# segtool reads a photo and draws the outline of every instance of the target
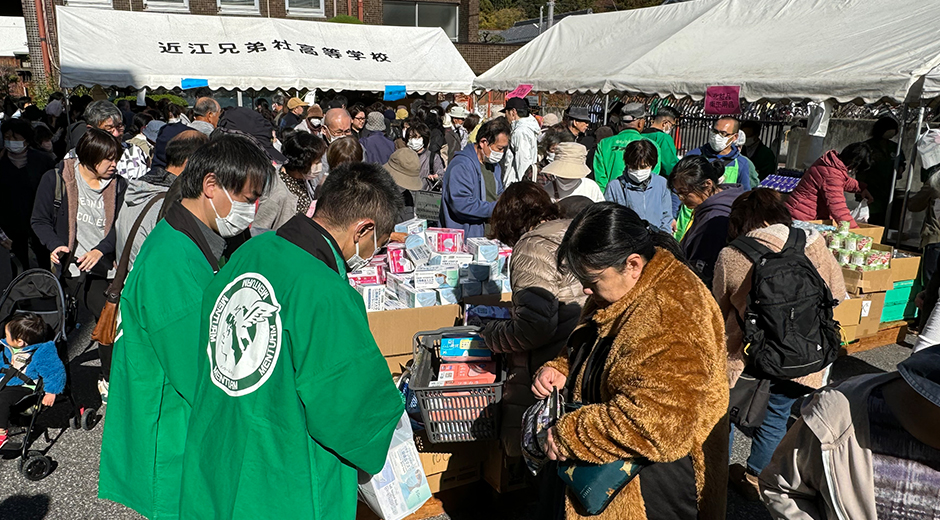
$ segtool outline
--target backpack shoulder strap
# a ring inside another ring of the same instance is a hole
[[[736,248],[747,256],[753,264],[758,264],[762,257],[773,252],[768,248],[755,239],[747,236],[742,236],[731,242],[730,246]]]
[[[786,250],[793,248],[799,252],[803,252],[806,245],[806,233],[801,229],[790,227],[788,238],[782,250]]]
[[[114,293],[116,297],[119,296],[127,276],[130,254],[138,233],[143,221],[149,212],[156,203],[165,198],[166,192],[155,195],[145,206],[137,217],[130,230],[119,261],[114,279],[108,289],[108,293]]]

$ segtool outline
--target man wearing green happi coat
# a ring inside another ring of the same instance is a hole
[[[624,151],[631,142],[642,139],[651,140],[657,147],[657,162],[652,169],[653,176],[661,173],[663,155],[657,143],[641,133],[645,129],[647,113],[645,106],[641,103],[628,103],[621,110],[621,121],[622,131],[615,135],[604,139],[598,144],[594,157],[593,171],[594,177],[602,193],[605,193],[607,184],[617,179],[625,172]]]
[[[195,386],[201,324],[200,313],[203,292],[219,268],[219,262],[226,245],[225,238],[247,229],[254,203],[274,177],[275,172],[269,157],[247,137],[227,134],[195,150],[178,180],[183,200],[170,202],[164,219],[155,226],[141,248],[121,295],[118,332],[114,347],[108,406],[101,450],[99,497],[124,504],[151,519],[178,519],[183,449]]]
[[[313,219],[298,214],[277,230],[252,238],[236,252],[206,289],[203,302],[197,382],[184,455],[180,514],[186,519],[355,519],[358,474],[382,471],[394,430],[403,412],[403,401],[369,329],[362,296],[347,283],[346,270],[360,268],[386,243],[404,203],[399,189],[385,171],[375,165],[354,162],[331,171],[322,188]]]

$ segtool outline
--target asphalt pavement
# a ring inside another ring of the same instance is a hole
[[[40,436],[31,449],[42,450],[55,461],[50,475],[39,482],[27,481],[19,471],[19,460],[6,451],[0,459],[0,519],[9,520],[142,519],[137,513],[121,505],[97,498],[98,465],[103,424],[99,424],[89,432],[70,428],[67,421],[68,405],[63,403],[44,414],[40,426],[47,431],[54,442],[48,443]],[[91,329],[89,316],[85,316],[84,325],[69,335],[69,348],[76,398],[80,406],[99,408],[99,415],[105,415],[95,386],[100,370],[96,349],[89,348]],[[855,375],[893,370],[898,363],[910,355],[910,347],[903,345],[891,345],[839,359],[835,362],[829,380],[838,381]],[[481,509],[479,502],[468,510],[451,511],[435,520],[490,520],[496,518],[518,520],[528,518],[532,503],[508,503],[491,493],[486,493],[497,507]],[[769,520],[770,516],[760,503],[748,502],[729,489],[728,520]],[[731,461],[743,463],[749,453],[749,439],[736,432]]]

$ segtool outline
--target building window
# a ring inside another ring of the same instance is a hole
[[[260,14],[258,0],[218,0],[218,5],[220,14]]]
[[[112,8],[112,0],[67,0],[65,5],[71,6],[86,7],[84,6],[93,7],[103,7]]]
[[[383,7],[383,24],[394,26],[441,27],[450,39],[456,42],[458,38],[458,4],[447,4],[416,2],[385,1]]]
[[[190,12],[189,4],[189,0],[145,0],[145,10],[149,11],[172,12]]]
[[[291,16],[314,16],[323,17],[324,13],[323,0],[287,0],[287,14]]]

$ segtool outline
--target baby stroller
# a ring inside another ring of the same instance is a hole
[[[56,400],[66,399],[70,403],[72,411],[68,419],[75,429],[92,430],[98,421],[97,408],[79,408],[73,398],[71,389],[72,377],[68,355],[67,331],[75,325],[68,320],[74,320],[75,303],[67,298],[56,276],[45,269],[30,269],[18,275],[0,297],[0,323],[4,323],[16,313],[32,312],[41,316],[48,325],[48,339],[55,342],[58,353],[66,368],[66,386]],[[46,455],[54,443],[46,429],[42,433],[48,445],[44,451],[29,450],[35,440],[32,434],[38,416],[44,408],[41,402],[44,392],[41,378],[35,382],[36,390],[13,407],[14,411],[26,410],[30,417],[21,446],[16,449],[20,452],[20,471],[28,480],[37,481],[46,477],[53,468],[52,459]],[[13,374],[22,379],[22,374]]]

